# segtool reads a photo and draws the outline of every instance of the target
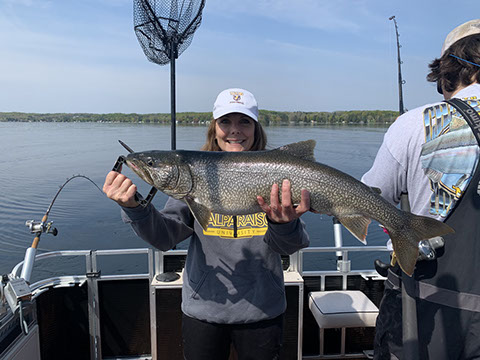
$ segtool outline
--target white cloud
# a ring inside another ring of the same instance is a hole
[[[225,0],[209,0],[207,3],[207,11],[229,15],[240,14],[263,17],[276,20],[276,21],[290,25],[326,30],[344,31],[349,32],[357,32],[360,28],[359,16],[366,14],[366,4],[364,0],[338,0],[334,1],[318,0],[245,0],[241,1]]]
[[[5,5],[9,7],[22,6],[37,8],[47,8],[51,6],[53,1],[49,0],[4,0]]]
[[[126,5],[131,6],[132,2],[132,0],[97,0],[95,1],[101,2],[108,5],[116,7],[121,7]]]

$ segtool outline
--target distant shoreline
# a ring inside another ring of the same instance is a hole
[[[376,110],[321,112],[285,112],[265,110],[260,110],[259,115],[259,120],[262,125],[269,126],[299,126],[332,125],[388,125],[394,122],[398,116],[398,112],[394,111]],[[85,122],[118,123],[159,124],[168,125],[171,117],[169,113],[147,114],[134,114],[116,113],[102,114],[80,113],[49,113],[45,114],[35,113],[9,112],[0,112],[0,122]],[[184,112],[176,114],[176,120],[178,125],[198,125],[203,126],[208,124],[211,120],[211,112],[199,113],[201,112]]]

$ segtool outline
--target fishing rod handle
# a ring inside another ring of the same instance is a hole
[[[23,264],[21,273],[20,278],[23,278],[26,282],[30,282],[30,280],[33,268],[34,262],[35,262],[36,248],[32,246],[26,250],[24,262]]]

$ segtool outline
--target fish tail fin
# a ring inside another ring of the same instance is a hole
[[[399,229],[398,228],[386,227],[391,238],[397,260],[401,268],[407,275],[412,276],[414,271],[419,252],[418,247],[418,243],[422,240],[429,239],[438,236],[442,236],[455,231],[448,225],[435,219],[428,217],[415,215],[410,213],[403,213],[406,218],[405,225]]]

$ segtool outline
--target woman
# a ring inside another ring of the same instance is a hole
[[[120,204],[124,221],[131,224],[138,236],[164,252],[191,236],[183,278],[182,298],[184,355],[187,360],[197,360],[228,359],[232,343],[240,359],[278,359],[282,342],[283,319],[286,303],[280,254],[289,255],[309,245],[308,236],[299,217],[309,209],[309,192],[302,190],[301,203],[295,208],[291,202],[290,182],[284,180],[281,190],[283,200],[279,201],[279,184],[272,184],[269,205],[261,196],[257,197],[258,203],[264,212],[236,217],[213,214],[206,231],[195,221],[186,204],[182,201],[169,198],[163,210],[157,211],[152,204],[143,209],[133,198],[137,188],[128,178],[118,172],[110,172],[105,179],[104,190],[108,197]],[[258,120],[258,107],[254,95],[242,89],[226,89],[219,94],[214,104],[213,119],[207,132],[207,139],[202,151],[250,151],[265,150],[266,136]]]

